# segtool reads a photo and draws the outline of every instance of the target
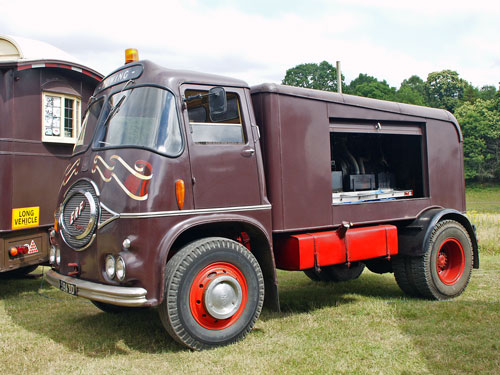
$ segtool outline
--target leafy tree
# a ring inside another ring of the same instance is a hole
[[[404,80],[396,94],[396,100],[400,102],[418,105],[426,105],[425,88],[425,82],[421,78],[416,75],[414,75],[409,78]]]
[[[365,74],[361,74],[355,79],[347,86],[345,91],[350,94],[355,95],[386,100],[396,100],[396,90],[394,87],[390,87],[388,83],[384,80],[380,81],[373,77]]]
[[[479,100],[479,89],[478,89],[470,84],[467,84],[465,88],[463,97],[463,101],[471,103],[474,103],[478,98]]]
[[[319,63],[320,64],[312,63],[301,64],[287,70],[284,78],[282,82],[283,84],[288,85],[309,88],[330,91],[337,91],[337,71],[335,67],[326,61]],[[344,87],[344,77],[342,74],[342,87]]]
[[[496,87],[494,86],[488,85],[484,85],[479,91],[479,97],[482,99],[487,100],[494,99],[497,92]]]
[[[433,72],[428,75],[425,86],[425,90],[428,104],[434,107],[443,108],[453,112],[456,107],[460,104],[460,100],[463,98],[465,89],[469,84],[464,80],[460,78],[457,72],[450,70],[443,70],[439,72]]]
[[[464,139],[464,149],[465,175],[466,179],[477,179],[481,180],[490,179],[500,179],[500,95],[496,95],[494,99],[485,100],[481,99],[476,100],[474,103],[466,102],[456,109],[455,115],[461,126]]]

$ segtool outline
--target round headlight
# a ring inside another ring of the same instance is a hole
[[[106,258],[105,263],[105,271],[107,275],[110,279],[113,279],[115,275],[116,267],[116,263],[115,259],[112,255],[108,255]]]
[[[52,266],[53,265],[55,264],[56,256],[56,248],[53,244],[50,248],[49,253],[49,262]]]
[[[125,263],[124,259],[120,256],[118,256],[116,263],[116,276],[119,281],[123,281],[125,279],[126,269]]]
[[[56,248],[55,256],[55,260],[56,264],[57,265],[59,266],[61,262],[61,252],[59,248]]]

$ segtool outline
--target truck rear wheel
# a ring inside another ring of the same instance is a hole
[[[251,252],[242,245],[232,240],[221,238],[207,238],[190,243],[173,256],[167,264],[165,272],[165,295],[159,309],[160,318],[168,333],[178,342],[192,349],[198,350],[230,344],[243,339],[253,327],[261,311],[264,298],[264,280],[259,264]]]
[[[304,270],[304,272],[310,279],[314,281],[337,282],[341,282],[353,280],[358,278],[362,273],[365,267],[364,263],[358,262],[352,262],[349,268],[346,264],[327,266],[321,267],[321,269],[318,273],[314,268]]]
[[[422,257],[416,257],[411,259],[415,285],[422,296],[432,299],[441,300],[455,297],[461,294],[465,289],[470,279],[473,265],[473,252],[471,240],[465,228],[459,223],[453,220],[445,220],[438,223],[434,228],[431,235],[427,251]]]
[[[391,261],[395,279],[398,285],[403,292],[409,296],[416,297],[421,296],[415,284],[413,277],[412,265],[412,261],[411,257],[399,256],[398,257],[394,257]]]

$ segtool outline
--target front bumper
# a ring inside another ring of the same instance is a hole
[[[77,296],[105,303],[116,305],[134,307],[140,307],[145,305],[147,301],[146,298],[147,290],[139,287],[130,287],[112,286],[78,279],[60,274],[53,270],[49,270],[45,276],[47,281],[53,286],[59,289],[61,289],[62,282],[76,287],[76,294]]]

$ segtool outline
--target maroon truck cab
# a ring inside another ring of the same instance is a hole
[[[473,266],[478,267],[477,242],[471,225],[465,216],[462,144],[461,130],[452,115],[445,111],[305,89],[268,84],[250,88],[245,82],[220,76],[166,69],[147,61],[135,61],[115,71],[97,86],[84,119],[82,133],[65,173],[58,198],[55,235],[51,249],[52,269],[47,274],[48,282],[68,293],[89,299],[102,310],[116,312],[139,306],[158,306],[160,317],[168,333],[181,344],[197,349],[227,344],[243,338],[252,328],[264,304],[279,311],[276,269],[303,270],[312,280],[333,282],[351,280],[359,276],[366,266],[377,273],[394,272],[399,285],[407,294],[434,299],[454,298],[466,288]]]
[[[0,177],[1,185],[0,216],[0,272],[10,275],[28,273],[40,264],[48,261],[48,228],[54,224],[54,209],[63,174],[70,157],[80,129],[80,115],[86,108],[86,103],[101,78],[100,74],[78,63],[61,51],[42,42],[4,36],[0,36]]]

